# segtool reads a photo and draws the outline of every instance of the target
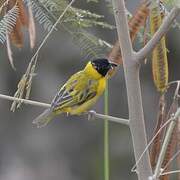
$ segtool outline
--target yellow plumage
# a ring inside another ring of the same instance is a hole
[[[106,75],[109,70],[114,66],[117,66],[114,64],[109,62],[108,60],[104,59],[99,59],[89,62],[83,70],[78,72],[71,76],[69,80],[61,87],[59,91],[56,95],[51,104],[51,108],[50,108],[46,110],[33,121],[34,124],[37,124],[38,127],[42,127],[44,126],[56,115],[64,112],[73,115],[77,114],[78,115],[82,113],[87,111],[92,105],[96,103],[97,99],[101,96],[105,89],[106,85],[106,79],[107,79]]]

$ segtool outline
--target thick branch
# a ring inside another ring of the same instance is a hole
[[[125,8],[124,0],[113,0],[113,4],[115,17],[119,40],[119,44],[121,44],[121,48],[125,73],[126,84],[127,90],[128,100],[129,114],[129,118],[130,122],[129,123],[132,137],[135,157],[136,161],[137,161],[143,152],[147,145],[146,131],[145,128],[144,119],[144,115],[142,105],[141,93],[139,77],[139,68],[140,68],[139,64],[135,63],[135,61],[133,61],[134,57],[132,46],[130,39],[128,26]],[[150,163],[150,159],[147,151],[142,158],[140,163],[137,166],[138,176],[139,180],[148,180],[148,177],[152,176],[152,171]]]
[[[152,51],[160,40],[167,32],[168,31],[170,26],[173,22],[175,18],[179,15],[180,11],[180,8],[176,7],[174,7],[168,15],[163,21],[162,25],[160,27],[149,42],[138,52],[136,53],[135,60],[138,62],[142,61],[142,59],[143,61],[145,57],[146,58],[149,53],[152,52]]]

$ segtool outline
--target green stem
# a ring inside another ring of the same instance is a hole
[[[104,180],[109,180],[109,125],[108,120],[105,120],[104,123]],[[104,95],[104,114],[107,115],[108,115],[108,83],[107,81],[106,89]]]

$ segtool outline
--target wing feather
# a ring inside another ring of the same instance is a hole
[[[52,109],[56,111],[64,108],[78,106],[91,99],[96,96],[98,84],[98,81],[90,79],[88,79],[85,75],[84,77],[83,71],[81,71],[72,76],[67,82],[60,90],[56,95],[52,102],[51,107],[52,105]]]

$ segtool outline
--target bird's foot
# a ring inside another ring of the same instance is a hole
[[[88,121],[93,120],[95,120],[95,116],[94,115],[96,112],[93,110],[91,110],[87,112],[88,117]]]

